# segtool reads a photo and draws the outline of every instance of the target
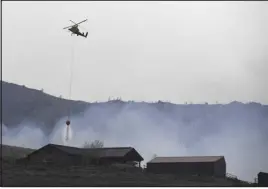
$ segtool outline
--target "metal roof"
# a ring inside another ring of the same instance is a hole
[[[222,158],[224,158],[224,156],[187,156],[189,157],[185,156],[187,157],[157,157],[148,162],[149,163],[179,163],[186,162],[184,163],[195,162],[213,162],[217,161]]]
[[[57,148],[57,149],[67,153],[69,154],[78,155],[82,153],[80,148],[67,146],[53,144],[49,144],[45,146],[51,146]]]
[[[134,148],[130,147],[120,147],[102,148],[81,148],[66,146],[53,144],[49,144],[46,146],[51,146],[56,148],[60,150],[69,154],[78,155],[82,155],[96,157],[100,158],[107,157],[123,157],[129,152],[134,150],[141,158],[143,161],[143,159],[140,155]]]
[[[81,149],[85,152],[84,153],[95,155],[101,157],[122,157],[126,155],[126,154],[132,150],[134,149],[130,147],[117,147],[115,148],[95,148],[85,149]]]

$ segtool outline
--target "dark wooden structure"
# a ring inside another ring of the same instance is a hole
[[[259,172],[258,175],[258,186],[264,187],[268,187],[268,173],[263,172]]]
[[[226,173],[226,162],[224,156],[194,156],[190,157],[157,157],[153,159],[149,162],[147,164],[147,171],[150,172],[155,173],[159,173],[174,174],[182,176],[190,176],[188,175],[195,176],[193,175],[204,176],[225,177]]]
[[[126,147],[104,148],[79,148],[59,145],[53,144],[49,144],[35,151],[30,154],[25,158],[19,160],[18,162],[25,162],[37,164],[42,163],[60,165],[77,165],[96,164],[101,165],[117,163],[132,163],[137,162],[140,167],[140,162],[144,160],[139,153],[135,149],[131,147]]]

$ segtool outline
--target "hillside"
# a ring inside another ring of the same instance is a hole
[[[176,176],[168,175],[161,175],[151,174],[140,172],[126,172],[111,168],[93,167],[74,167],[62,168],[36,167],[29,167],[9,165],[3,165],[6,167],[3,171],[3,186],[16,186],[23,187],[27,186],[44,187],[70,186],[74,187],[107,186],[111,187],[112,186],[161,186],[208,186],[251,186],[248,184],[243,184],[225,179],[203,178],[202,177],[196,178],[177,178]]]
[[[178,155],[225,155],[228,163],[227,171],[235,175],[244,180],[252,181],[260,170],[266,171],[268,154],[266,149],[266,145],[268,141],[268,105],[264,105],[257,103],[246,103],[234,102],[227,104],[174,104],[160,101],[154,103],[113,100],[102,103],[90,103],[78,101],[71,101],[52,96],[41,91],[10,83],[2,82],[3,108],[3,116],[2,120],[4,125],[3,130],[4,143],[7,144],[32,148],[38,148],[49,142],[52,143],[62,144],[63,142],[61,137],[63,124],[57,124],[60,119],[68,114],[68,108],[71,107],[73,116],[72,121],[75,134],[69,145],[80,146],[86,141],[98,139],[103,140],[105,145],[114,146],[124,146],[128,145],[135,146],[147,161],[155,154],[167,156]],[[35,123],[31,125],[40,128],[44,131],[44,135],[32,128],[28,128],[19,133],[14,133],[13,129],[18,127],[20,124],[27,127],[24,123]],[[4,132],[8,129],[11,132]]]
[[[34,151],[34,149],[20,147],[5,145],[3,143],[1,150],[1,152],[2,156],[0,156],[4,159],[15,159],[22,158],[26,156]]]
[[[41,128],[45,133],[49,134],[61,118],[67,115],[70,108],[73,116],[80,114],[91,108],[95,108],[91,113],[93,118],[101,114],[106,115],[100,119],[108,120],[116,116],[124,111],[133,110],[149,117],[153,117],[161,123],[161,119],[170,119],[171,121],[186,125],[198,122],[199,127],[209,127],[213,130],[210,125],[214,125],[218,127],[224,122],[228,122],[253,126],[262,130],[266,133],[268,133],[268,128],[266,123],[268,122],[268,105],[262,105],[258,103],[251,103],[245,104],[237,102],[233,102],[225,105],[217,104],[212,105],[204,104],[175,104],[163,102],[160,101],[155,103],[135,102],[124,102],[120,100],[115,100],[104,103],[90,103],[79,101],[74,101],[58,98],[45,93],[39,90],[32,89],[3,81],[2,84],[3,105],[2,103],[3,116],[2,120],[4,125],[8,128],[13,128],[22,123],[29,121]],[[103,126],[95,121],[93,127],[98,124],[98,128]],[[157,113],[161,116],[154,117]]]
[[[3,101],[2,108],[3,112],[1,115],[3,116],[2,120],[5,125],[9,128],[14,128],[19,124],[25,122],[30,121],[34,123],[42,128],[44,132],[49,133],[60,118],[68,115],[70,108],[73,115],[84,111],[88,104],[84,102],[76,101],[72,101],[55,97],[45,93],[39,90],[31,89],[24,86],[20,86],[15,84],[9,83],[2,81],[2,103]]]

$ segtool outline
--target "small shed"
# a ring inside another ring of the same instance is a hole
[[[20,160],[20,162],[39,163],[45,163],[61,165],[74,165],[97,164],[103,164],[122,163],[137,162],[140,166],[140,162],[144,160],[139,153],[135,149],[131,147],[125,147],[103,148],[88,148],[90,149],[83,148],[79,148],[67,146],[53,144],[49,144],[35,151],[30,154],[25,158]]]
[[[191,175],[191,176],[195,175],[204,176],[225,177],[226,173],[226,162],[224,156],[192,156],[188,157],[157,157],[153,159],[147,163],[147,171],[152,173],[173,174],[184,176]]]
[[[259,172],[258,175],[258,186],[263,187],[268,187],[268,173],[263,172]]]

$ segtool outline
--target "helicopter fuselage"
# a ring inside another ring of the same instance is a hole
[[[81,30],[78,29],[78,25],[81,24],[81,23],[87,21],[87,20],[82,21],[82,22],[76,23],[70,20],[70,21],[74,23],[75,25],[63,28],[63,29],[67,29],[68,27],[68,29],[71,33],[71,35],[76,34],[74,35],[80,36],[78,35],[85,37],[86,38],[88,34],[88,32],[85,33],[87,34],[85,34],[79,31]]]
[[[77,26],[74,26],[70,28],[69,31],[70,31],[75,34],[81,34]]]

